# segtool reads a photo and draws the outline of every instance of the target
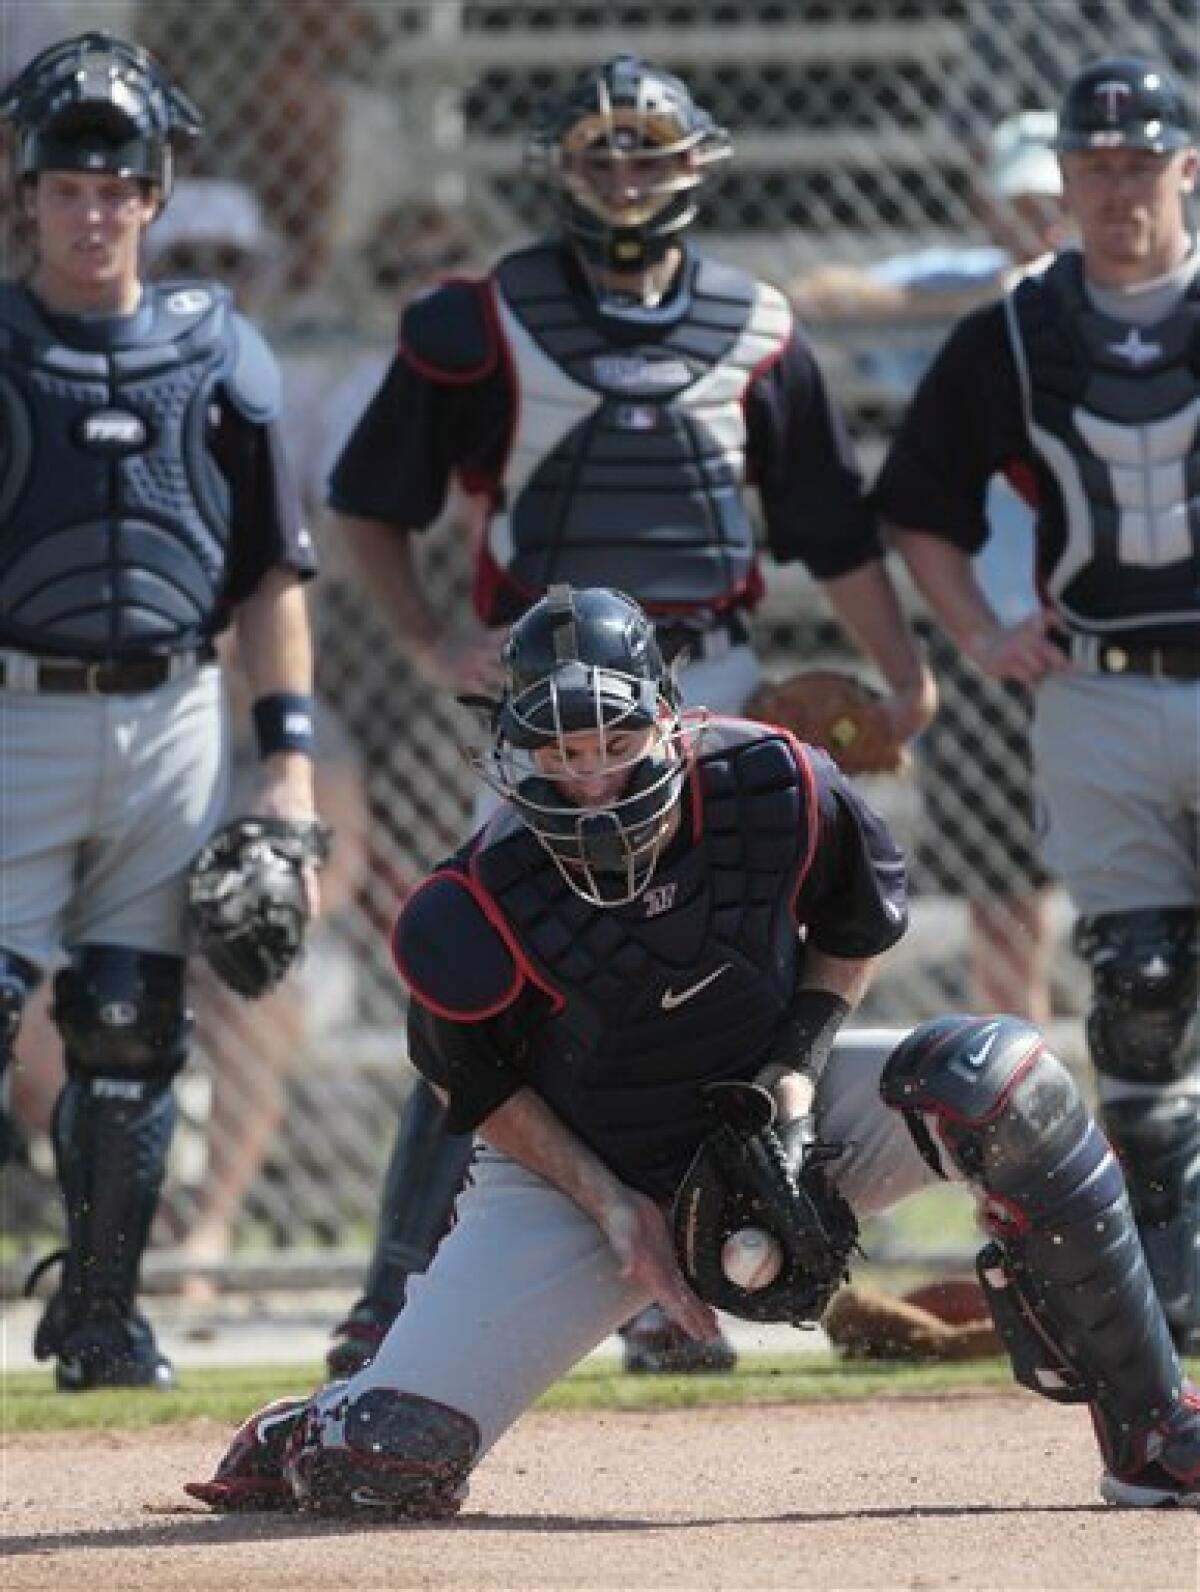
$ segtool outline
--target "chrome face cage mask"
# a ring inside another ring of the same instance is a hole
[[[549,855],[570,889],[593,906],[613,907],[633,903],[649,885],[672,829],[672,818],[682,796],[685,767],[685,733],[675,701],[643,678],[571,664],[501,705],[489,745],[467,756],[483,780],[511,805]],[[567,769],[568,736],[586,730],[610,738],[625,733],[653,731],[651,743],[630,757],[605,759],[588,772],[603,776],[626,775],[622,794],[599,804],[579,804],[570,794],[575,778]],[[563,771],[546,772],[533,758],[534,749],[556,748]],[[647,695],[653,689],[653,707],[647,712]]]
[[[649,84],[639,84],[639,102],[615,104],[603,77],[596,84],[596,107],[582,112],[571,126],[536,128],[527,142],[525,162],[528,173],[551,189],[566,232],[574,243],[601,306],[629,311],[629,293],[614,294],[595,273],[612,272],[643,279],[643,309],[656,307],[648,274],[696,217],[700,189],[708,184],[733,153],[728,132],[698,110],[691,126],[677,109],[648,101]],[[620,178],[622,169],[637,174],[622,193]]]

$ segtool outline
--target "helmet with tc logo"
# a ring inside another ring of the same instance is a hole
[[[1113,57],[1092,62],[1077,75],[1066,91],[1060,111],[1055,147],[1061,151],[1133,147],[1163,154],[1191,146],[1195,141],[1191,118],[1181,90],[1168,73],[1148,60],[1134,57]]]

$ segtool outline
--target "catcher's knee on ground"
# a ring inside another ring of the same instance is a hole
[[[434,1519],[455,1515],[465,1497],[466,1481],[480,1449],[480,1433],[472,1418],[443,1404],[391,1388],[377,1386],[353,1395],[346,1385],[333,1384],[312,1400],[288,1443],[283,1462],[284,1475],[300,1508],[323,1515],[374,1514],[381,1518]]]

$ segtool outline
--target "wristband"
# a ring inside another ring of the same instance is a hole
[[[314,756],[315,728],[314,700],[310,695],[291,692],[277,692],[257,699],[252,706],[251,715],[260,758],[264,759],[281,751],[295,751],[310,757]]]
[[[814,1082],[818,1081],[827,1063],[837,1032],[851,1010],[850,1005],[836,993],[821,989],[803,988],[796,991],[780,1030],[771,1046],[769,1060],[797,1071]]]

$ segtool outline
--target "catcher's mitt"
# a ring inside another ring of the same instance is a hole
[[[909,758],[903,741],[898,737],[886,713],[882,694],[853,676],[837,670],[806,670],[779,682],[761,684],[744,709],[745,716],[785,728],[802,741],[825,749],[846,774],[893,773],[904,771]]]
[[[932,1360],[960,1361],[981,1359],[1001,1354],[1003,1346],[979,1286],[971,1279],[918,1288],[898,1298],[861,1287],[843,1288],[831,1302],[821,1322],[832,1344],[848,1358],[915,1361]]]
[[[332,832],[320,821],[301,822],[277,818],[258,817],[235,820],[218,831],[195,860],[188,881],[189,918],[197,946],[220,979],[243,998],[256,999],[268,993],[284,977],[302,950],[308,919],[308,908],[302,876],[305,864],[319,866],[327,859]]]
[[[806,1131],[790,1138],[792,1123],[782,1134],[775,1127],[775,1103],[767,1090],[752,1083],[711,1084],[706,1092],[719,1124],[700,1146],[672,1201],[672,1232],[682,1271],[697,1294],[713,1306],[745,1319],[762,1322],[789,1321],[797,1325],[816,1322],[846,1273],[859,1230],[852,1210],[825,1178],[822,1165],[840,1152],[811,1141]],[[776,1238],[783,1256],[777,1277],[765,1287],[749,1291],[729,1281],[722,1267],[721,1248],[730,1234],[745,1226],[764,1228]]]

